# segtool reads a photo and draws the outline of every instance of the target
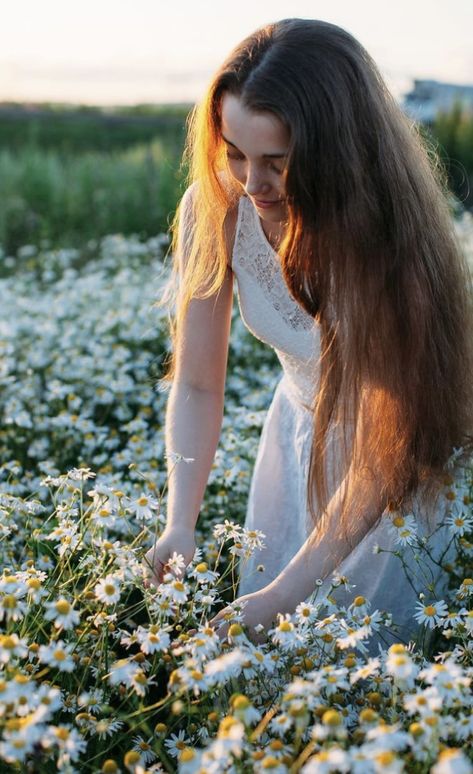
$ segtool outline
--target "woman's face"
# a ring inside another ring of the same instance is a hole
[[[241,184],[249,198],[253,201],[262,219],[272,223],[286,221],[287,213],[285,198],[285,169],[290,139],[289,132],[281,121],[272,112],[253,112],[244,107],[239,97],[226,93],[222,101],[222,137],[226,145],[228,166],[233,177]]]

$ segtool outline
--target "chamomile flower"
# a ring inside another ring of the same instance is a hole
[[[102,504],[91,513],[91,518],[98,528],[112,528],[117,522],[117,517],[112,507],[111,503],[107,502]]]
[[[180,729],[177,734],[171,734],[169,738],[164,741],[164,745],[167,751],[172,757],[177,758],[183,749],[191,745],[191,741],[183,729]]]
[[[209,685],[215,685],[227,682],[229,679],[238,677],[246,660],[245,654],[241,649],[236,648],[231,651],[215,658],[209,661],[205,664],[205,674]]]
[[[189,588],[185,582],[174,578],[170,574],[165,583],[161,585],[161,591],[164,597],[178,605],[187,603]]]
[[[236,523],[225,520],[224,524],[218,524],[214,526],[213,531],[213,535],[215,539],[220,541],[233,540],[240,540],[242,529],[242,527]]]
[[[448,608],[446,604],[442,599],[438,601],[434,601],[429,604],[424,604],[424,601],[418,602],[416,606],[416,611],[414,614],[415,619],[420,623],[425,625],[432,629],[441,624],[443,619],[448,612]]]
[[[417,538],[416,523],[415,517],[411,514],[404,515],[399,511],[389,512],[389,529],[394,538],[395,542],[403,546],[411,544],[415,542]]]
[[[265,546],[264,542],[265,535],[262,531],[258,530],[251,530],[247,528],[243,528],[242,537],[242,541],[247,549],[252,553],[256,550],[262,550]]]
[[[155,753],[152,748],[153,737],[149,738],[147,741],[142,737],[138,735],[132,739],[133,745],[132,749],[140,754],[142,764],[145,765],[152,762],[157,757]]]
[[[310,602],[301,602],[296,608],[295,613],[295,617],[298,623],[302,625],[307,625],[312,623],[316,620],[318,613],[318,607]]]
[[[104,699],[104,691],[98,687],[89,691],[85,691],[80,694],[78,698],[78,706],[86,708],[88,712],[99,712],[102,706]]]
[[[247,726],[259,721],[261,717],[261,713],[257,710],[246,696],[242,694],[233,697],[231,704],[234,716]]]
[[[72,657],[73,646],[66,644],[61,640],[51,642],[49,645],[41,645],[39,649],[38,656],[41,662],[52,666],[58,669],[62,672],[72,672],[75,668],[75,663]]]
[[[291,619],[290,614],[283,615],[278,613],[278,624],[272,631],[272,642],[284,649],[291,649],[301,642],[301,636]]]
[[[363,652],[366,651],[366,647],[365,642],[371,633],[371,629],[368,625],[357,626],[351,626],[344,621],[341,621],[341,632],[342,636],[337,637],[336,643],[340,649],[357,648]]]
[[[352,685],[360,680],[368,678],[379,673],[380,663],[380,658],[369,658],[366,663],[359,667],[350,674],[350,682]]]
[[[29,724],[18,729],[5,729],[2,735],[3,739],[0,743],[0,755],[2,759],[8,763],[17,764],[25,762],[28,756],[44,734],[44,730],[40,725],[36,726]]]
[[[347,752],[337,747],[332,747],[329,749],[324,749],[312,756],[301,770],[301,774],[329,774],[329,772],[346,772],[350,771],[350,759]]]
[[[97,599],[105,604],[114,604],[119,601],[121,593],[119,578],[113,574],[109,574],[98,582],[95,587],[94,590]]]
[[[170,646],[170,636],[168,630],[155,624],[152,624],[147,628],[139,626],[136,632],[137,639],[140,644],[140,648],[143,653],[148,654],[167,651]]]
[[[201,562],[198,564],[189,571],[189,576],[196,579],[198,583],[202,585],[206,585],[215,583],[218,577],[217,573],[208,569],[208,566],[206,562]]]
[[[100,739],[105,739],[113,736],[125,726],[124,722],[116,718],[100,718],[91,731],[92,735],[96,736]]]
[[[430,686],[424,689],[420,689],[411,694],[405,694],[403,698],[403,704],[406,711],[410,714],[428,715],[440,711],[442,706],[442,699],[439,693],[435,687]]]
[[[287,731],[291,728],[293,724],[293,719],[287,714],[283,713],[279,713],[271,719],[269,726],[272,732],[281,737],[283,737]]]
[[[447,748],[441,751],[437,762],[431,769],[431,774],[473,774],[473,766],[469,760],[460,749],[454,748]]]
[[[159,511],[159,502],[155,499],[142,493],[139,498],[131,502],[130,506],[133,510],[138,521],[148,522],[156,518]]]
[[[463,599],[473,595],[473,578],[467,576],[462,582],[459,588],[456,593],[457,599]]]
[[[48,596],[48,592],[42,585],[42,581],[40,577],[36,576],[37,577],[31,577],[26,580],[27,592],[27,598],[30,603],[38,604],[44,597]]]
[[[85,752],[87,746],[87,742],[82,737],[80,733],[75,729],[64,724],[57,726],[49,726],[46,731],[45,738],[48,744],[58,747],[61,752],[58,762],[62,761],[64,764],[70,761],[77,761],[81,753]]]
[[[16,633],[13,633],[9,635],[0,635],[0,663],[7,664],[13,660],[25,657],[28,652],[27,641],[23,638],[20,639]]]
[[[448,526],[451,532],[455,535],[463,536],[466,533],[473,531],[473,518],[464,510],[459,511],[453,511],[446,517],[445,522]]]
[[[176,576],[182,575],[186,567],[186,563],[183,556],[174,551],[171,557],[168,559],[167,564],[171,573]]]
[[[80,613],[74,609],[73,605],[64,597],[61,597],[55,601],[45,603],[46,612],[44,614],[45,619],[53,621],[55,628],[62,628],[66,630],[71,629],[80,621]]]
[[[135,674],[141,670],[138,664],[130,659],[125,658],[115,661],[112,665],[108,677],[111,685],[115,685],[123,683],[129,686]]]
[[[23,596],[22,590],[19,590],[17,594],[13,593],[9,593],[5,594],[0,597],[0,621],[5,620],[7,623],[11,621],[15,622],[23,618],[27,610],[27,604],[19,597]]]
[[[418,667],[414,663],[407,650],[402,644],[396,643],[389,648],[386,660],[386,671],[393,677],[396,682],[400,682],[409,685],[413,684],[414,679],[417,675],[418,671]]]
[[[458,613],[463,615],[463,623],[469,634],[473,634],[473,610],[462,609]]]

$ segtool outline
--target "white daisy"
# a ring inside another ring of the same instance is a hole
[[[296,608],[295,612],[295,616],[299,624],[306,625],[313,623],[316,619],[318,612],[318,607],[313,604],[309,602],[301,602]]]
[[[448,748],[441,751],[437,762],[431,769],[431,774],[472,774],[473,770],[473,767],[470,761],[459,748]]]
[[[48,645],[41,645],[39,649],[38,656],[41,662],[48,664],[57,668],[62,672],[72,672],[75,668],[75,663],[72,657],[73,646],[65,644],[61,639],[56,642],[52,642]]]
[[[177,758],[182,750],[186,747],[191,746],[191,741],[186,735],[185,731],[182,729],[180,729],[177,735],[173,733],[169,738],[164,741],[164,745],[168,753],[173,757]]]
[[[183,556],[174,551],[171,557],[167,560],[167,565],[172,574],[179,576],[185,571],[186,563]]]
[[[170,580],[174,576],[169,575],[166,583],[161,585],[161,591],[164,597],[177,604],[183,604],[187,601],[189,588],[185,582],[176,579]]]
[[[20,639],[16,633],[13,633],[9,635],[0,635],[0,663],[5,664],[9,663],[13,659],[24,658],[28,652],[27,641],[23,638]]]
[[[338,647],[342,649],[353,648],[357,648],[362,651],[367,650],[364,642],[371,635],[371,630],[370,626],[364,625],[360,627],[350,626],[344,621],[341,620],[342,636],[337,637],[336,643]]]
[[[278,613],[278,624],[272,631],[272,642],[286,650],[294,647],[301,642],[302,638],[291,619],[290,614],[283,615]]]
[[[149,654],[166,651],[170,646],[170,636],[167,630],[154,624],[147,629],[141,626],[140,625],[136,631],[137,638],[140,644],[140,648],[143,653]]]
[[[63,597],[62,597],[55,601],[44,604],[46,611],[44,615],[46,620],[52,620],[56,628],[72,629],[80,620],[80,615],[78,611],[76,611],[69,601]]]
[[[415,517],[411,514],[404,515],[398,511],[389,512],[389,529],[394,538],[395,542],[402,545],[406,545],[414,543],[417,539],[416,522]]]
[[[208,566],[206,562],[201,562],[198,564],[189,571],[189,576],[196,579],[199,584],[206,585],[215,583],[218,577],[218,573],[215,572],[208,569]]]
[[[454,510],[446,517],[445,521],[453,534],[462,536],[466,533],[473,531],[473,519],[467,511],[461,510],[460,511]]]
[[[405,682],[407,684],[412,684],[418,672],[418,668],[411,658],[406,648],[401,643],[396,643],[389,648],[386,661],[386,670],[388,674],[392,675],[395,681]]]
[[[240,540],[242,530],[241,526],[236,523],[225,520],[224,524],[216,524],[213,529],[213,535],[215,539],[224,541],[229,539],[236,540]]]
[[[436,626],[442,623],[442,620],[448,612],[448,608],[446,604],[443,600],[439,600],[426,605],[423,601],[417,603],[417,609],[414,615],[415,619],[420,623],[425,625],[433,629]]]
[[[159,511],[159,502],[155,499],[148,496],[142,493],[139,498],[131,502],[130,507],[134,510],[137,520],[142,521],[150,521],[156,518]]]
[[[114,604],[119,601],[121,592],[120,589],[120,582],[117,576],[112,574],[109,574],[96,585],[94,589],[95,594],[98,599],[105,604]]]
[[[132,749],[140,754],[141,758],[141,763],[145,765],[152,762],[156,757],[156,753],[153,751],[152,746],[153,738],[151,737],[146,741],[139,735],[133,738],[133,745]]]

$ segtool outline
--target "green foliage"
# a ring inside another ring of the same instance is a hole
[[[53,246],[69,245],[78,247],[90,239],[113,233],[136,234],[146,237],[168,230],[170,217],[181,192],[181,174],[179,170],[179,158],[170,154],[163,141],[157,139],[147,145],[135,145],[124,151],[107,153],[89,151],[74,155],[62,155],[56,151],[26,147],[19,155],[10,150],[0,150],[0,242],[7,253],[14,253],[23,243],[38,245],[46,239]]]

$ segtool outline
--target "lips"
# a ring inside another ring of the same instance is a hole
[[[254,199],[254,202],[256,206],[264,208],[269,207],[281,202],[281,200],[273,200],[267,201]]]

